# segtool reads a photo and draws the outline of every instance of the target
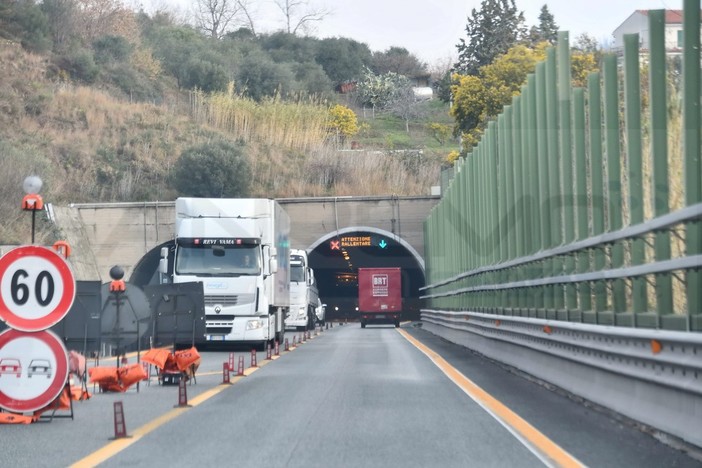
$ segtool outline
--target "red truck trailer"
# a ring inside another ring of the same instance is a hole
[[[381,323],[389,323],[399,327],[402,308],[401,268],[358,268],[358,281],[359,299],[358,304],[361,327],[365,328],[366,324]]]

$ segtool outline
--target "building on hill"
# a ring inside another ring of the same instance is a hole
[[[614,39],[613,48],[615,52],[623,52],[624,44],[623,38],[624,34],[628,34],[639,33],[640,47],[642,51],[649,51],[649,21],[648,14],[649,10],[636,10],[622,23],[614,30],[613,35]],[[682,53],[683,41],[683,10],[665,10],[665,38],[666,50],[669,55],[679,55]]]

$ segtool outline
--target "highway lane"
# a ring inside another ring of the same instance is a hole
[[[479,406],[471,401],[394,328],[366,328],[346,326],[308,344],[239,383],[230,391],[220,393],[199,407],[166,424],[108,461],[104,466],[163,466],[199,464],[205,466],[219,465],[308,467],[313,466],[443,466],[465,466],[468,461],[475,466],[543,466],[538,458]],[[171,450],[154,450],[171,445]],[[499,448],[489,441],[500,441]]]
[[[515,420],[499,422],[477,401],[451,381],[438,366],[392,327],[369,327],[362,331],[357,323],[329,330],[268,364],[258,352],[259,363],[267,365],[230,386],[221,386],[221,368],[229,353],[206,352],[196,384],[186,386],[193,408],[175,409],[178,388],[152,384],[124,394],[97,394],[90,401],[75,403],[76,421],[56,420],[52,423],[23,426],[0,426],[0,466],[67,466],[81,459],[84,466],[93,466],[105,456],[110,456],[102,466],[167,466],[233,464],[240,466],[477,466],[543,466],[548,457],[508,425]],[[461,348],[407,325],[403,330],[426,344],[466,376],[530,423],[534,430],[588,466],[699,466],[699,462],[620,422],[529,381]],[[112,401],[124,401],[128,432],[135,437],[112,442]],[[118,443],[132,444],[118,452]]]

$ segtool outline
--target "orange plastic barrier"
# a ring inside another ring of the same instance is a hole
[[[85,372],[85,368],[86,360],[84,356],[76,351],[71,350],[69,353],[69,371],[77,376],[82,379]]]
[[[88,373],[90,379],[90,383],[96,383],[102,386],[104,384],[117,383],[118,379],[117,370],[115,367],[94,367],[89,369]]]
[[[152,348],[147,351],[141,358],[142,361],[152,364],[161,369],[165,367],[166,362],[171,354],[169,350],[165,349],[157,348]]]
[[[33,418],[30,416],[26,416],[18,414],[10,413],[0,413],[0,424],[29,424],[33,422]]]
[[[122,386],[125,390],[134,384],[138,382],[147,378],[147,375],[143,367],[139,364],[133,364],[121,367],[118,371],[119,380]]]
[[[180,371],[185,371],[189,369],[191,365],[195,364],[199,364],[201,357],[195,347],[192,348],[175,352],[175,358],[177,366]]]
[[[92,396],[91,393],[79,386],[71,386],[71,398],[75,401],[80,401],[89,399]]]

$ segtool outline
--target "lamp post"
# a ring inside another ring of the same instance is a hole
[[[121,361],[120,359],[122,355],[120,333],[121,330],[120,325],[120,307],[122,299],[121,298],[122,294],[126,292],[126,285],[123,279],[124,275],[124,269],[116,264],[110,269],[109,273],[112,280],[109,287],[110,292],[115,295],[116,319],[113,331],[113,337],[116,341],[117,351],[117,368],[121,367]]]
[[[34,175],[26,177],[23,183],[23,189],[26,194],[23,198],[22,203],[22,209],[26,211],[32,211],[31,243],[34,244],[35,238],[35,222],[36,210],[43,210],[43,202],[42,197],[37,193],[41,190],[42,184],[42,179]]]

